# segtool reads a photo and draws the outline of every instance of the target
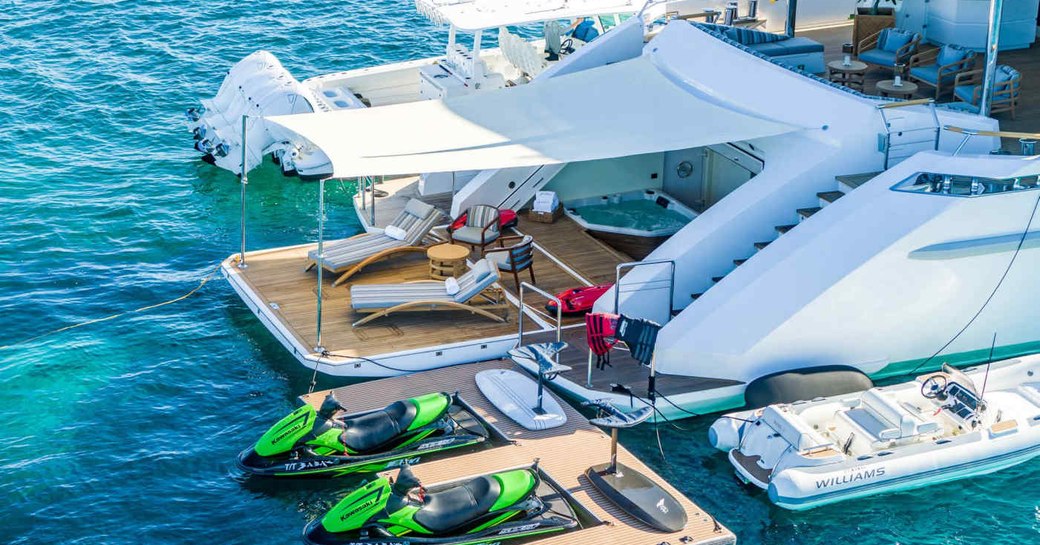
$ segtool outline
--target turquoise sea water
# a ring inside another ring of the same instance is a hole
[[[435,53],[447,35],[415,15],[410,3],[385,0],[358,2],[105,1],[9,0],[0,2],[0,139],[4,167],[0,185],[0,347],[55,328],[170,299],[195,287],[238,243],[238,186],[234,177],[198,162],[180,114],[200,97],[212,95],[229,65],[258,48],[269,49],[298,77]],[[260,483],[241,480],[233,468],[233,456],[292,406],[292,399],[307,388],[310,376],[273,339],[218,276],[190,300],[0,351],[0,543],[296,543],[302,526],[336,498],[341,482]],[[736,482],[723,456],[706,446],[707,418],[681,423],[688,431],[660,428],[668,461],[660,460],[652,427],[623,435],[623,441],[749,544],[964,544],[1040,542],[1040,461],[947,486],[847,503],[800,514],[783,512]],[[249,206],[250,248],[286,245],[314,239],[316,185],[284,179],[268,168],[251,176]],[[358,229],[349,206],[350,188],[330,186],[329,231],[347,236]],[[590,464],[607,453],[590,453]]]

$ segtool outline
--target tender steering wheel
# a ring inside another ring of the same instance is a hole
[[[934,374],[926,379],[921,386],[921,395],[928,399],[944,398],[949,381],[948,377],[943,374]]]
[[[572,38],[566,38],[561,44],[560,50],[560,54],[568,54],[574,52],[573,46],[574,42]]]

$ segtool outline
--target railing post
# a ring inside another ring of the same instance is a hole
[[[323,279],[324,263],[324,222],[325,214],[324,197],[325,193],[324,188],[325,180],[323,177],[319,182],[318,230],[317,289],[316,322],[316,341],[315,352],[321,353],[326,352],[322,342]]]
[[[1002,17],[1003,0],[990,0],[989,25],[986,47],[986,59],[983,86],[979,114],[985,116],[990,116],[993,88],[995,83],[1000,29],[1000,25]]]
[[[376,224],[375,218],[376,212],[376,191],[375,186],[374,177],[369,177],[369,186],[371,195],[370,216],[370,226],[375,228]]]
[[[241,270],[247,268],[245,253],[246,253],[246,191],[248,183],[247,164],[247,127],[248,115],[242,115],[242,132],[241,141],[242,153],[240,181],[241,188],[240,192],[241,208],[240,226],[241,236],[240,253],[238,266]]]

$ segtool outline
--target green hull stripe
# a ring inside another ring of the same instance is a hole
[[[924,373],[940,369],[944,362],[956,367],[962,367],[985,363],[989,361],[990,349],[986,347],[981,349],[958,353],[934,358],[928,366],[915,370],[919,366],[925,362],[928,358],[923,358],[892,363],[869,377],[875,380],[906,375],[912,373]],[[993,360],[998,361],[1040,352],[1040,341],[1022,343],[996,347],[993,351]]]

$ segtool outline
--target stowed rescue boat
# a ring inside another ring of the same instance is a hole
[[[1033,355],[994,363],[961,372],[947,366],[940,372],[924,375],[910,382],[848,394],[727,414],[713,424],[708,434],[714,447],[727,452],[739,478],[767,490],[770,501],[787,509],[800,510],[844,500],[926,486],[996,471],[1028,460],[1040,453],[1040,355]]]

